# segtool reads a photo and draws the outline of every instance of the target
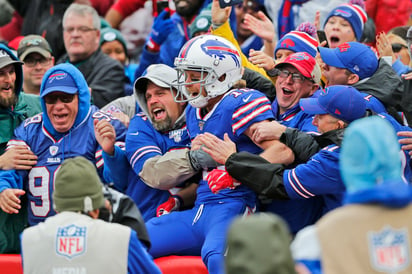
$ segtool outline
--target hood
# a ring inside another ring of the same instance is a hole
[[[401,152],[397,137],[393,128],[388,121],[378,116],[373,116],[360,119],[354,122],[346,129],[343,140],[339,163],[341,171],[342,178],[348,193],[352,193],[360,191],[374,188],[378,185],[382,185],[388,182],[398,182],[403,185],[402,173]]]
[[[43,96],[45,92],[45,83],[48,78],[52,74],[57,71],[63,71],[67,73],[72,77],[75,82],[77,86],[78,92],[78,112],[72,129],[78,126],[87,116],[89,112],[90,108],[90,103],[91,97],[89,89],[86,81],[82,73],[73,65],[69,63],[62,63],[51,68],[46,72],[43,78],[40,90],[41,104],[42,109],[43,113],[43,125],[49,133],[56,137],[62,136],[63,134],[56,131],[53,127],[47,114],[46,105]]]
[[[147,102],[145,94],[146,93],[147,85],[149,81],[160,87],[167,88],[174,87],[174,83],[177,75],[177,72],[172,68],[166,65],[162,64],[155,64],[149,66],[141,77],[137,78],[134,84],[134,96],[138,105],[143,113],[145,114],[151,123],[153,123],[147,107]],[[181,128],[185,123],[185,115],[184,110],[170,130]]]
[[[15,88],[15,92],[17,96],[18,97],[21,91],[23,83],[23,76],[22,65],[20,64],[14,63],[16,75]],[[3,44],[0,43],[0,50],[4,50],[13,60],[20,61],[16,56],[8,47]]]
[[[227,237],[227,255],[225,259],[225,263],[226,273],[233,274],[259,273],[263,274],[267,273],[290,274],[295,273],[293,259],[289,248],[291,237],[286,224],[280,217],[270,213],[257,213],[244,217],[239,217],[234,220],[229,229]]]

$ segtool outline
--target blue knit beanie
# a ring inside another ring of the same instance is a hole
[[[331,16],[337,16],[341,17],[349,22],[355,34],[357,41],[361,41],[360,40],[362,36],[364,25],[367,20],[367,15],[365,11],[360,6],[353,4],[342,4],[333,9],[328,15],[325,21],[324,26],[325,26]]]

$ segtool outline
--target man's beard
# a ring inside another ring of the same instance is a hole
[[[0,96],[0,107],[3,108],[8,108],[16,104],[17,102],[17,97],[15,93],[14,92],[11,96],[6,98],[2,96]]]
[[[172,121],[170,117],[168,115],[164,120],[160,121],[155,121],[153,117],[152,118],[153,123],[153,127],[158,131],[162,133],[164,133],[171,130],[173,125],[172,126]]]

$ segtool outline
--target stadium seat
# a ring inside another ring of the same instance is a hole
[[[183,273],[188,274],[208,274],[207,269],[202,260],[201,257],[195,256],[166,256],[168,257],[163,257],[153,260],[160,269],[163,274],[179,274]]]
[[[208,274],[208,272],[200,257],[194,256],[168,256],[155,259],[154,261],[160,269],[163,274],[179,274],[183,273],[188,274]],[[15,274],[23,274],[22,263],[20,254],[0,254],[0,273]]]
[[[23,274],[23,271],[21,257],[19,254],[0,254],[0,271],[1,273],[14,274]]]

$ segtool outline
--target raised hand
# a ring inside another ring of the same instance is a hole
[[[103,119],[99,120],[95,119],[94,122],[94,126],[95,136],[97,141],[102,148],[104,152],[105,152],[110,155],[114,155],[114,146],[116,139],[116,134],[114,128],[108,121]]]

